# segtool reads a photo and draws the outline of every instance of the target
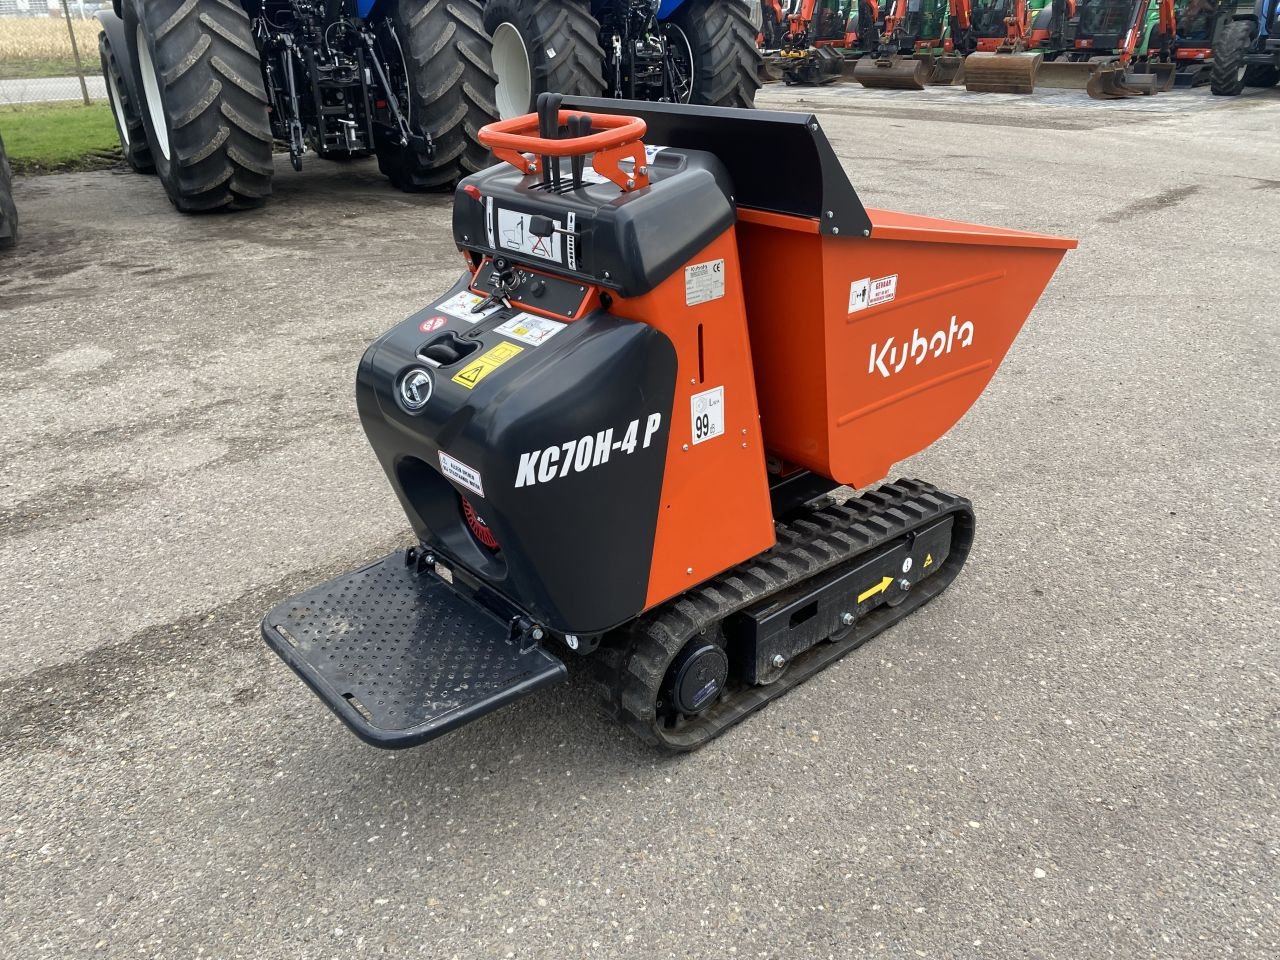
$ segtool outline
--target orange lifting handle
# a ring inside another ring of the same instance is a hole
[[[645,149],[641,139],[648,127],[643,119],[622,115],[582,114],[561,110],[556,113],[558,126],[567,124],[571,116],[581,116],[590,120],[592,131],[589,135],[556,139],[538,136],[539,116],[533,113],[487,124],[480,129],[478,136],[481,143],[491,148],[495,156],[529,176],[543,173],[543,157],[573,157],[594,153],[592,167],[626,192],[649,186]],[[629,158],[635,162],[630,174],[619,167],[618,161]]]

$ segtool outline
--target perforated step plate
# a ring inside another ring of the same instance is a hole
[[[508,625],[432,573],[421,573],[406,565],[404,552],[397,553],[296,596],[272,609],[262,623],[263,638],[356,735],[377,747],[402,748],[428,741],[566,676],[565,664],[540,648],[524,650],[510,638]]]

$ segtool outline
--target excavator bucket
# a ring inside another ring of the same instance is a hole
[[[771,56],[763,56],[757,60],[757,78],[761,84],[783,81],[784,77],[784,70],[786,63],[781,57],[775,55]]]
[[[1046,61],[1042,63],[1037,75],[1037,82],[1041,88],[1066,89],[1086,89],[1096,67],[1093,62],[1086,62],[1059,60],[1057,61]]]
[[[926,83],[930,85],[957,85],[964,82],[964,57],[954,54],[945,54],[938,56],[928,52],[914,54],[915,59],[925,63],[928,69]]]
[[[1118,61],[1113,63],[1099,65],[1090,76],[1086,89],[1091,98],[1100,100],[1121,99],[1139,96],[1152,95],[1158,91],[1158,76],[1152,73],[1142,74],[1132,73],[1127,70],[1126,65]]]
[[[1178,73],[1176,64],[1172,62],[1146,61],[1133,66],[1133,74],[1139,76],[1150,75],[1155,77],[1155,89],[1159,92],[1164,92],[1174,88]]]
[[[845,58],[829,46],[811,48],[803,53],[785,53],[769,59],[771,65],[766,69],[777,72],[775,79],[781,79],[788,85],[821,85],[834,82],[841,79]]]
[[[913,58],[894,55],[883,59],[868,57],[859,60],[854,70],[854,79],[865,87],[875,88],[923,90],[928,80],[931,70],[930,66],[924,61]]]
[[[1029,94],[1033,92],[1044,55],[1037,53],[1026,53],[977,52],[969,55],[965,62],[965,87],[971,92],[986,92],[1020,94]]]

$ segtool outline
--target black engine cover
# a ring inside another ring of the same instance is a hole
[[[591,634],[611,628],[638,614],[644,607],[662,485],[677,363],[672,341],[650,326],[598,311],[565,325],[543,319],[538,335],[522,331],[519,309],[502,308],[477,320],[458,304],[470,278],[466,274],[447,295],[382,336],[365,352],[357,376],[357,401],[364,429],[420,540],[467,569],[542,624],[562,633]],[[464,517],[464,497],[497,541],[497,549],[485,545]]]

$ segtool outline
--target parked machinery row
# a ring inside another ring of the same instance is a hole
[[[1273,86],[1280,77],[1280,0],[885,0],[791,0],[767,0],[761,37],[772,74],[791,83],[824,83],[849,75],[866,86],[921,90],[927,84],[965,84],[968,89],[983,92],[1030,93],[1035,86],[1085,88],[1096,98],[1108,99],[1147,94],[1171,87],[1211,83],[1215,95],[1238,95],[1245,86]]]
[[[133,170],[156,173],[178,210],[237,209],[259,205],[271,192],[274,145],[283,143],[296,170],[308,152],[335,162],[375,155],[382,173],[403,190],[444,189],[489,164],[489,150],[478,141],[478,130],[492,119],[526,114],[538,94],[545,91],[749,108],[757,87],[758,5],[744,0],[273,0],[113,0],[113,10],[99,13],[102,67],[123,151]]]

